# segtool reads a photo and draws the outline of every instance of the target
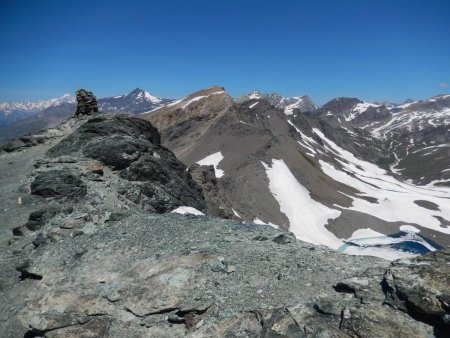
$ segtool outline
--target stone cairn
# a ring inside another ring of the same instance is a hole
[[[92,92],[87,91],[83,89],[79,89],[76,93],[77,101],[77,109],[75,115],[75,116],[86,115],[90,115],[98,112],[97,100],[96,99]]]

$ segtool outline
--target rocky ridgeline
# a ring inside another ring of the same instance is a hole
[[[346,337],[444,337],[450,328],[450,252],[448,248],[417,258],[390,263],[377,258],[346,255],[296,240],[289,232],[262,225],[243,224],[214,217],[170,214],[171,210],[183,205],[206,211],[207,207],[221,213],[220,194],[211,167],[186,169],[167,148],[161,145],[159,133],[149,122],[135,118],[96,114],[86,119],[72,119],[55,131],[39,133],[42,142],[0,154],[0,181],[4,187],[0,199],[3,204],[2,226],[12,230],[11,236],[0,228],[0,330],[2,337]]]
[[[76,116],[83,115],[89,115],[99,112],[98,108],[97,101],[95,97],[92,92],[84,90],[85,89],[79,89],[76,93],[77,105],[77,109],[75,114]]]

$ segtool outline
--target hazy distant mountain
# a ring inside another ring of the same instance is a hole
[[[75,97],[69,94],[66,94],[58,98],[54,98],[46,100],[42,100],[37,102],[32,102],[28,101],[15,103],[0,103],[0,111],[2,112],[25,111],[38,111],[43,110],[49,107],[54,106],[60,105],[62,103],[76,103]]]
[[[297,109],[302,112],[311,111],[317,108],[313,102],[307,95],[303,96],[295,97],[284,97],[278,94],[274,93],[262,93],[256,90],[248,94],[242,96],[236,99],[236,103],[241,103],[250,100],[255,99],[259,99],[263,98],[267,100],[270,104],[276,107],[284,110],[285,114],[289,115],[293,114],[294,110]]]
[[[12,102],[4,103],[0,103],[0,128],[1,128],[10,123],[33,115],[37,113],[50,107],[58,106],[64,103],[76,103],[75,98],[69,94],[66,94],[58,98],[54,98],[47,100],[43,100],[36,102],[31,102],[29,101],[13,103]]]
[[[8,103],[0,104],[5,110],[0,112],[0,144],[25,134],[42,129],[54,127],[60,124],[75,112],[76,108],[76,101],[74,97],[66,94],[60,98],[34,103],[27,102],[19,103]],[[102,98],[98,99],[98,104],[100,111],[114,114],[125,113],[135,115],[154,110],[174,101],[174,99],[158,98],[146,91],[137,88],[127,94],[113,97]]]
[[[114,113],[125,113],[138,114],[150,111],[161,107],[174,101],[173,99],[157,98],[150,93],[141,89],[137,88],[125,95],[121,95],[113,97],[109,97],[98,99],[99,110],[103,112]]]

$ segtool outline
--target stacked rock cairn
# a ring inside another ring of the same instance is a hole
[[[77,109],[75,115],[75,116],[86,115],[90,115],[98,112],[98,109],[96,97],[94,96],[92,92],[84,90],[85,89],[80,89],[76,91],[77,105]]]

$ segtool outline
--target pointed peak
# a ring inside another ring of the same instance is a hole
[[[144,92],[144,90],[137,87],[138,88],[133,89],[132,91],[127,94],[131,96],[133,95],[136,95]]]
[[[130,92],[127,96],[139,100],[143,100],[154,103],[160,103],[161,101],[161,99],[157,97],[152,95],[151,93],[144,90],[140,88],[136,88]]]

